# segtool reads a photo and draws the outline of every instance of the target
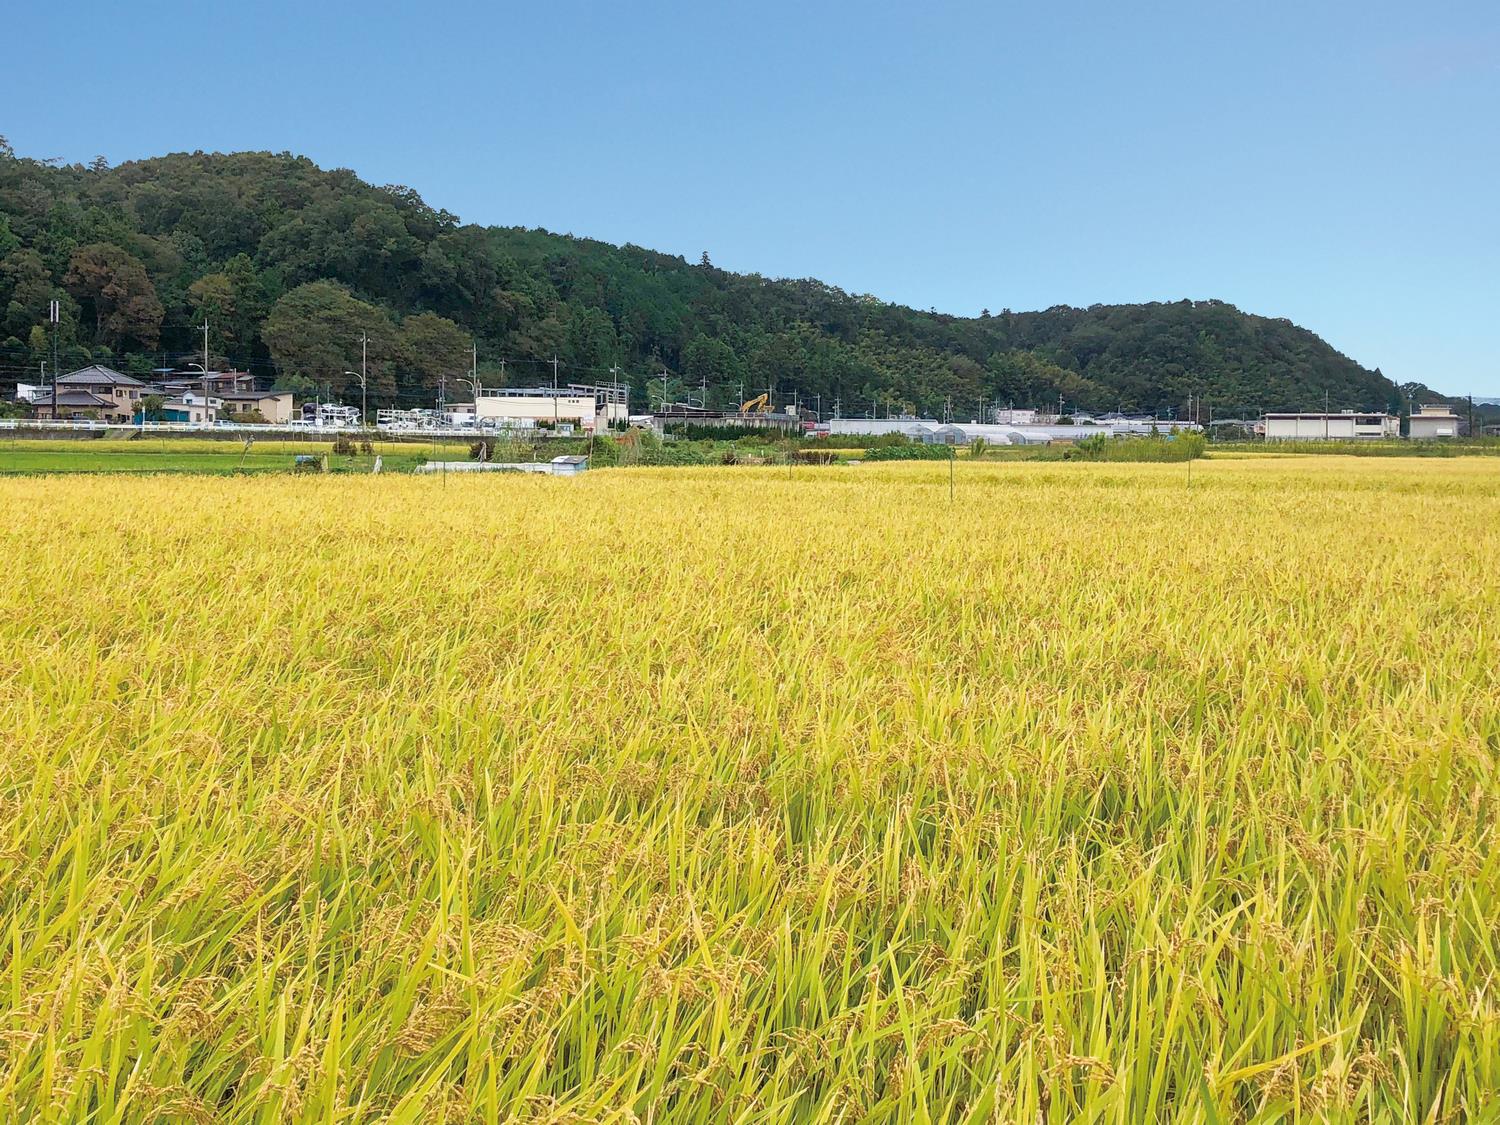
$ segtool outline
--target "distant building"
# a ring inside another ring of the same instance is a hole
[[[1460,430],[1460,419],[1447,404],[1421,405],[1409,418],[1409,437],[1415,440],[1425,440],[1458,437]]]
[[[223,419],[227,421],[240,421],[251,415],[257,414],[268,423],[278,425],[291,421],[293,417],[293,394],[288,391],[268,391],[236,390],[223,392],[218,396],[223,404]]]
[[[162,407],[162,419],[168,422],[198,424],[209,424],[216,421],[223,406],[222,400],[215,397],[206,397],[200,393],[186,392],[179,396],[164,400]]]
[[[1400,420],[1397,416],[1383,413],[1367,413],[1344,411],[1335,413],[1268,413],[1263,417],[1264,437],[1269,441],[1320,440],[1378,440],[1400,437]]]
[[[69,373],[56,379],[56,403],[50,389],[30,401],[37,417],[51,420],[94,419],[105,422],[128,423],[139,407],[140,400],[148,390],[147,385],[140,380],[101,365],[93,365]]]
[[[159,384],[161,391],[169,396],[177,395],[189,390],[201,392],[206,391],[212,395],[254,391],[254,377],[250,372],[236,371],[209,371],[206,376],[201,372],[193,370],[172,370],[163,372]]]
[[[528,422],[544,426],[569,424],[591,432],[604,429],[613,423],[625,423],[629,416],[628,389],[625,385],[575,385],[559,388],[482,388],[475,404],[477,422],[482,427],[514,427]]]

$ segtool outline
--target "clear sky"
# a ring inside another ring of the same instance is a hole
[[[776,276],[814,276],[856,292],[956,313],[1210,296],[1306,325],[1363,364],[1452,393],[1500,394],[1500,2],[1496,0],[1246,0],[792,3],[576,3],[206,3],[82,0],[71,5],[12,4],[3,20],[12,46],[0,71],[0,128],[21,155],[118,161],[183,150],[288,149],[379,183],[404,183],[468,221],[533,226],[696,256],[706,249],[718,266]]]

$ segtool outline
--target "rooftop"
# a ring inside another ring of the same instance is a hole
[[[85,390],[63,390],[56,395],[56,405],[60,407],[111,408],[117,407],[117,403],[113,400]],[[53,397],[50,392],[31,400],[33,405],[46,406],[53,406]]]
[[[92,365],[72,372],[57,379],[58,385],[117,385],[131,387],[137,387],[146,385],[140,380],[101,365]]]
[[[1263,417],[1278,419],[1335,419],[1358,418],[1392,419],[1396,416],[1379,411],[1365,411],[1344,410],[1331,412],[1267,412]]]

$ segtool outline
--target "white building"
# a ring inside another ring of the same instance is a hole
[[[199,392],[188,391],[176,397],[165,399],[162,406],[162,417],[169,422],[187,423],[198,425],[210,424],[218,420],[224,404],[222,399],[212,396],[206,396]]]
[[[1454,438],[1459,436],[1460,418],[1445,404],[1422,405],[1418,411],[1409,417],[1409,437],[1415,440]]]
[[[1334,413],[1268,413],[1263,418],[1264,435],[1267,441],[1322,440],[1377,440],[1400,437],[1400,419],[1390,414],[1343,411]]]
[[[475,404],[479,426],[484,427],[503,427],[530,424],[576,427],[591,432],[604,429],[613,423],[625,424],[629,418],[628,387],[621,385],[586,386],[572,385],[562,388],[483,388]]]
[[[1031,425],[1038,424],[1041,420],[1036,409],[998,408],[993,411],[993,423],[1001,425]]]

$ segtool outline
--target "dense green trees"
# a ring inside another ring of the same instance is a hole
[[[305,380],[300,389],[322,386],[335,396],[357,398],[359,382],[353,375],[365,363],[369,392],[374,399],[393,399],[396,383],[390,362],[395,351],[396,331],[384,309],[354,297],[344,286],[332,281],[311,281],[292,290],[278,300],[262,326],[262,336],[278,369],[290,380]]]
[[[424,312],[406,317],[399,328],[395,356],[400,380],[398,388],[403,401],[424,401],[434,398],[441,387],[453,387],[449,399],[458,398],[458,381],[470,368],[471,337],[457,324],[446,318]]]
[[[70,294],[79,302],[85,317],[92,319],[95,339],[117,349],[132,342],[152,349],[159,339],[163,308],[142,262],[120,247],[104,241],[82,245],[73,251],[63,280]]]
[[[767,389],[852,413],[877,408],[972,418],[985,402],[1091,409],[1183,410],[1189,398],[1208,399],[1219,413],[1323,406],[1384,407],[1397,389],[1290,322],[1254,317],[1215,301],[1045,310],[961,318],[912,310],[808,280],[774,281],[628,245],[620,247],[533,230],[465,226],[403,187],[371,187],[346,170],[325,171],[290,154],[181,154],[109,168],[18,160],[0,141],[0,379],[32,378],[51,347],[45,321],[48,300],[64,300],[62,344],[69,359],[99,357],[145,369],[198,351],[206,318],[215,355],[293,386],[325,385],[345,397],[368,335],[372,402],[430,403],[439,385],[467,371],[469,345],[477,344],[485,382],[520,382],[549,379],[554,354],[566,381],[607,380],[618,363],[642,396],[666,369],[669,389],[696,393],[706,381],[714,406]]]

